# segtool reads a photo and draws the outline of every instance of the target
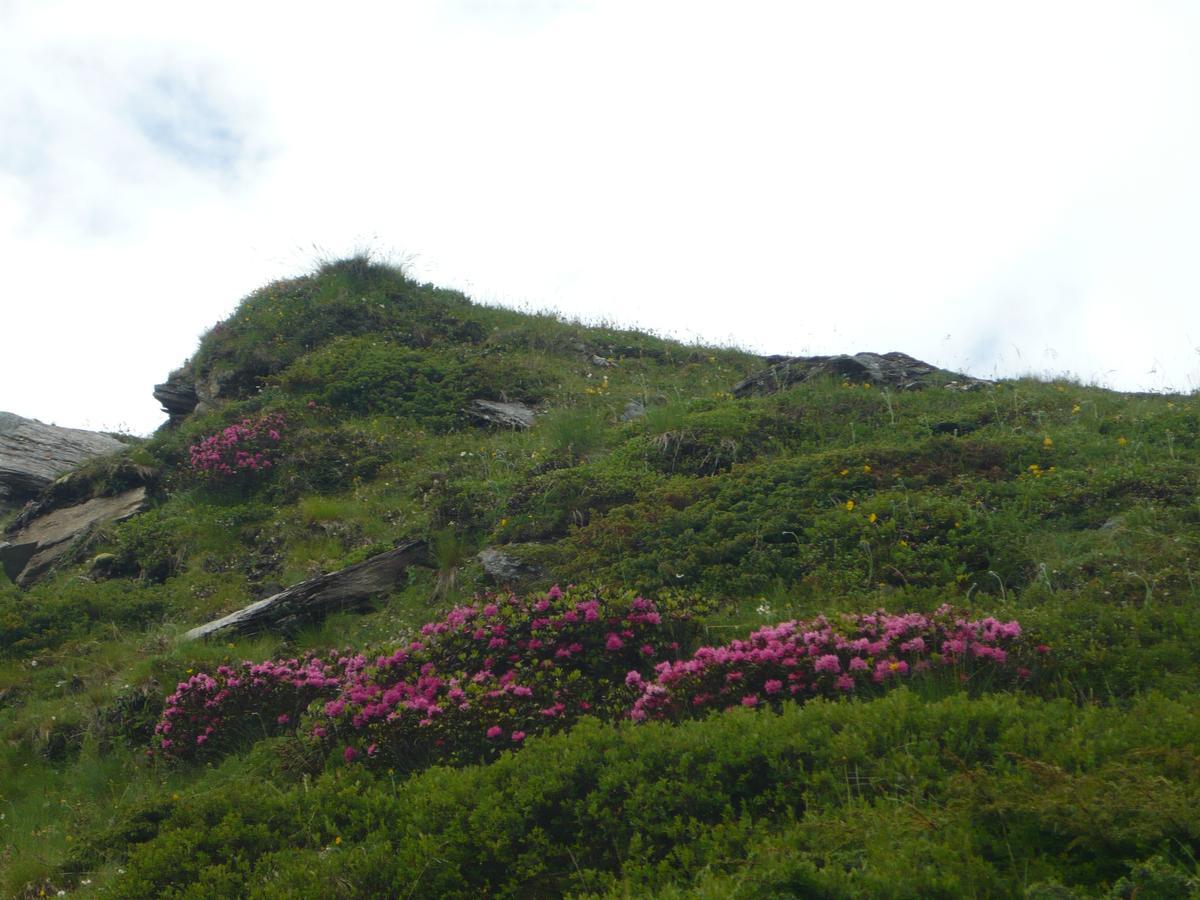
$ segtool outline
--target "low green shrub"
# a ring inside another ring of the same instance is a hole
[[[1147,697],[1125,711],[1002,695],[925,702],[903,689],[871,702],[788,705],[777,715],[741,710],[677,726],[612,726],[585,719],[567,733],[537,740],[485,767],[433,768],[399,785],[384,771],[341,768],[294,789],[248,785],[208,793],[177,804],[148,839],[134,847],[113,896],[160,896],[171,890],[294,898],[336,882],[346,896],[554,896],[585,892],[649,895],[669,888],[707,890],[707,896],[788,896],[811,891],[817,896],[1024,896],[1025,886],[1053,880],[1094,896],[1122,884],[1189,883],[1198,838],[1189,811],[1200,797],[1200,779],[1186,749],[1200,742],[1197,702]],[[1159,857],[1156,873],[1129,862]]]

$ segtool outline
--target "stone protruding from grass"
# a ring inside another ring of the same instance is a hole
[[[467,413],[483,424],[518,430],[529,429],[534,423],[536,412],[525,404],[490,401],[477,399],[472,401]]]
[[[411,540],[383,553],[343,569],[301,582],[219,619],[189,630],[184,636],[184,640],[193,640],[225,632],[248,634],[289,629],[318,620],[330,613],[359,605],[374,595],[384,593],[394,588],[399,577],[409,566],[426,562],[427,546],[423,540]]]
[[[70,548],[75,539],[97,525],[126,519],[140,512],[146,505],[146,487],[138,487],[113,497],[94,498],[80,504],[54,510],[34,520],[10,536],[7,542],[0,544],[0,564],[8,576],[19,586],[26,587],[48,571]]]
[[[824,377],[840,378],[855,384],[868,383],[903,390],[919,389],[933,385],[935,376],[945,376],[936,383],[950,383],[959,389],[968,390],[990,382],[942,369],[899,352],[880,354],[863,352],[853,355],[794,357],[775,362],[768,368],[752,375],[733,386],[730,392],[736,397],[775,393],[798,383]]]

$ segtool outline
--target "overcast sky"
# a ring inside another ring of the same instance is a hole
[[[495,2],[323,3],[0,0],[0,409],[64,425],[148,433],[162,421],[151,387],[193,352],[199,335],[259,285],[365,246],[409,261],[413,274],[487,302],[544,309],[769,353],[795,354],[898,350],[975,375],[1064,374],[1126,390],[1200,389],[1200,5],[1183,2],[747,2]]]

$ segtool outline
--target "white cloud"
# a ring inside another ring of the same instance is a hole
[[[1200,379],[1199,275],[1191,261],[1200,224],[1198,74],[1191,52],[1200,31],[1189,7],[1177,4],[463,3],[436,5],[214,3],[187,19],[162,4],[10,3],[0,7],[0,242],[8,290],[0,325],[0,408],[70,424],[149,430],[161,420],[148,391],[193,349],[197,335],[258,284],[307,266],[314,244],[336,254],[367,242],[414,257],[417,274],[485,299],[545,307],[780,353],[898,349],[981,374],[1063,370],[1125,388],[1195,388]]]

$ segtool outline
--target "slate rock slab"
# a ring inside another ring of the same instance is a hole
[[[6,542],[0,545],[0,564],[9,578],[22,587],[27,586],[44,574],[67,552],[75,538],[96,526],[129,518],[142,510],[146,503],[146,488],[142,486],[111,497],[94,498],[80,504],[56,509],[35,519],[8,536]]]
[[[65,428],[44,423],[5,412],[0,412],[0,507],[18,505],[34,497],[56,479],[91,459],[115,452],[125,446],[122,442],[108,435],[81,429]]]
[[[466,412],[481,423],[520,430],[529,429],[534,423],[537,414],[532,408],[524,404],[499,402],[476,399],[472,401]]]

